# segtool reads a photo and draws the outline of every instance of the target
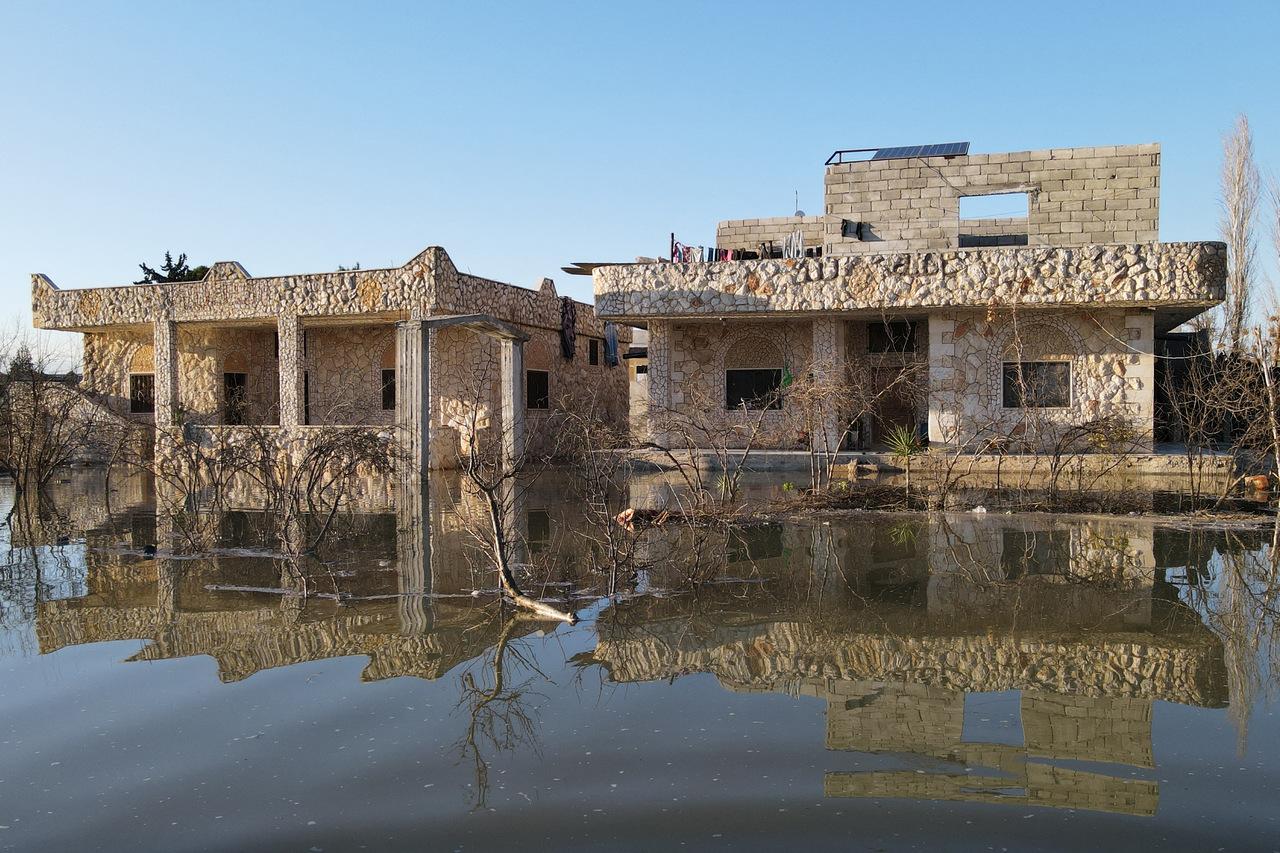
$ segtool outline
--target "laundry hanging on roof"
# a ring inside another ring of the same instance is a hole
[[[576,351],[576,304],[570,296],[561,297],[561,323],[560,338],[563,357],[567,359],[573,359]]]

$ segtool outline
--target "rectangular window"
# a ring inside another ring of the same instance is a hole
[[[588,360],[590,365],[596,366],[600,364],[600,340],[593,338],[589,338]]]
[[[1062,408],[1070,405],[1070,364],[1066,362],[1004,362],[1003,367],[1003,408]]]
[[[781,400],[782,370],[775,369],[726,369],[726,409],[731,410],[744,407],[748,409],[781,409]]]
[[[310,399],[309,376],[309,372],[304,371],[303,378],[303,425],[310,425]]]
[[[129,412],[134,413],[154,413],[154,374],[130,374],[129,379]]]
[[[540,370],[527,370],[526,375],[526,408],[531,409],[549,409],[549,372]]]
[[[529,510],[527,518],[528,526],[527,544],[531,554],[538,554],[544,552],[550,544],[552,536],[551,529],[551,519],[548,511],[540,509]]]
[[[224,423],[228,425],[241,425],[245,424],[247,383],[247,373],[224,373]]]
[[[640,365],[636,366],[635,371],[636,375],[644,375],[648,373],[648,367],[645,363]]]
[[[396,406],[396,371],[393,369],[381,369],[381,406],[382,410],[394,410]]]
[[[868,337],[868,352],[873,353],[903,353],[916,351],[916,339],[917,323],[913,321],[887,321],[868,323],[867,329]]]
[[[974,248],[1027,245],[1029,230],[1029,194],[1023,193],[998,193],[961,197],[959,203],[958,243],[960,248]]]

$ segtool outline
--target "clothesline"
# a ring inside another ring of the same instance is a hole
[[[772,258],[789,258],[820,257],[823,253],[821,247],[804,247],[803,231],[798,230],[783,239],[781,247],[777,247],[774,241],[761,242],[755,251],[737,248],[723,249],[713,246],[691,245],[685,244],[676,239],[675,234],[671,233],[670,254],[670,261],[680,263],[706,263],[741,260],[750,260]]]

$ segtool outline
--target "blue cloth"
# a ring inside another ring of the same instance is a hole
[[[615,323],[607,322],[604,328],[604,348],[606,365],[613,367],[617,366],[619,362],[617,330]]]

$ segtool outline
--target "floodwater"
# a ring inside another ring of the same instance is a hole
[[[502,613],[474,536],[474,506],[446,482],[416,519],[372,509],[343,519],[313,559],[285,560],[261,537],[255,512],[221,512],[200,541],[158,520],[145,483],[63,484],[30,520],[5,527],[0,585],[0,850],[504,850],[1053,849],[1280,850],[1280,722],[1271,703],[1277,590],[1270,528],[1219,528],[1178,520],[966,513],[805,518],[737,530],[657,529],[638,535],[636,561],[611,581],[599,538],[566,487],[552,477],[519,496],[515,522],[527,590],[577,610],[576,626]],[[648,500],[661,488],[637,481],[633,495]],[[0,509],[13,505],[12,490],[0,486]]]

